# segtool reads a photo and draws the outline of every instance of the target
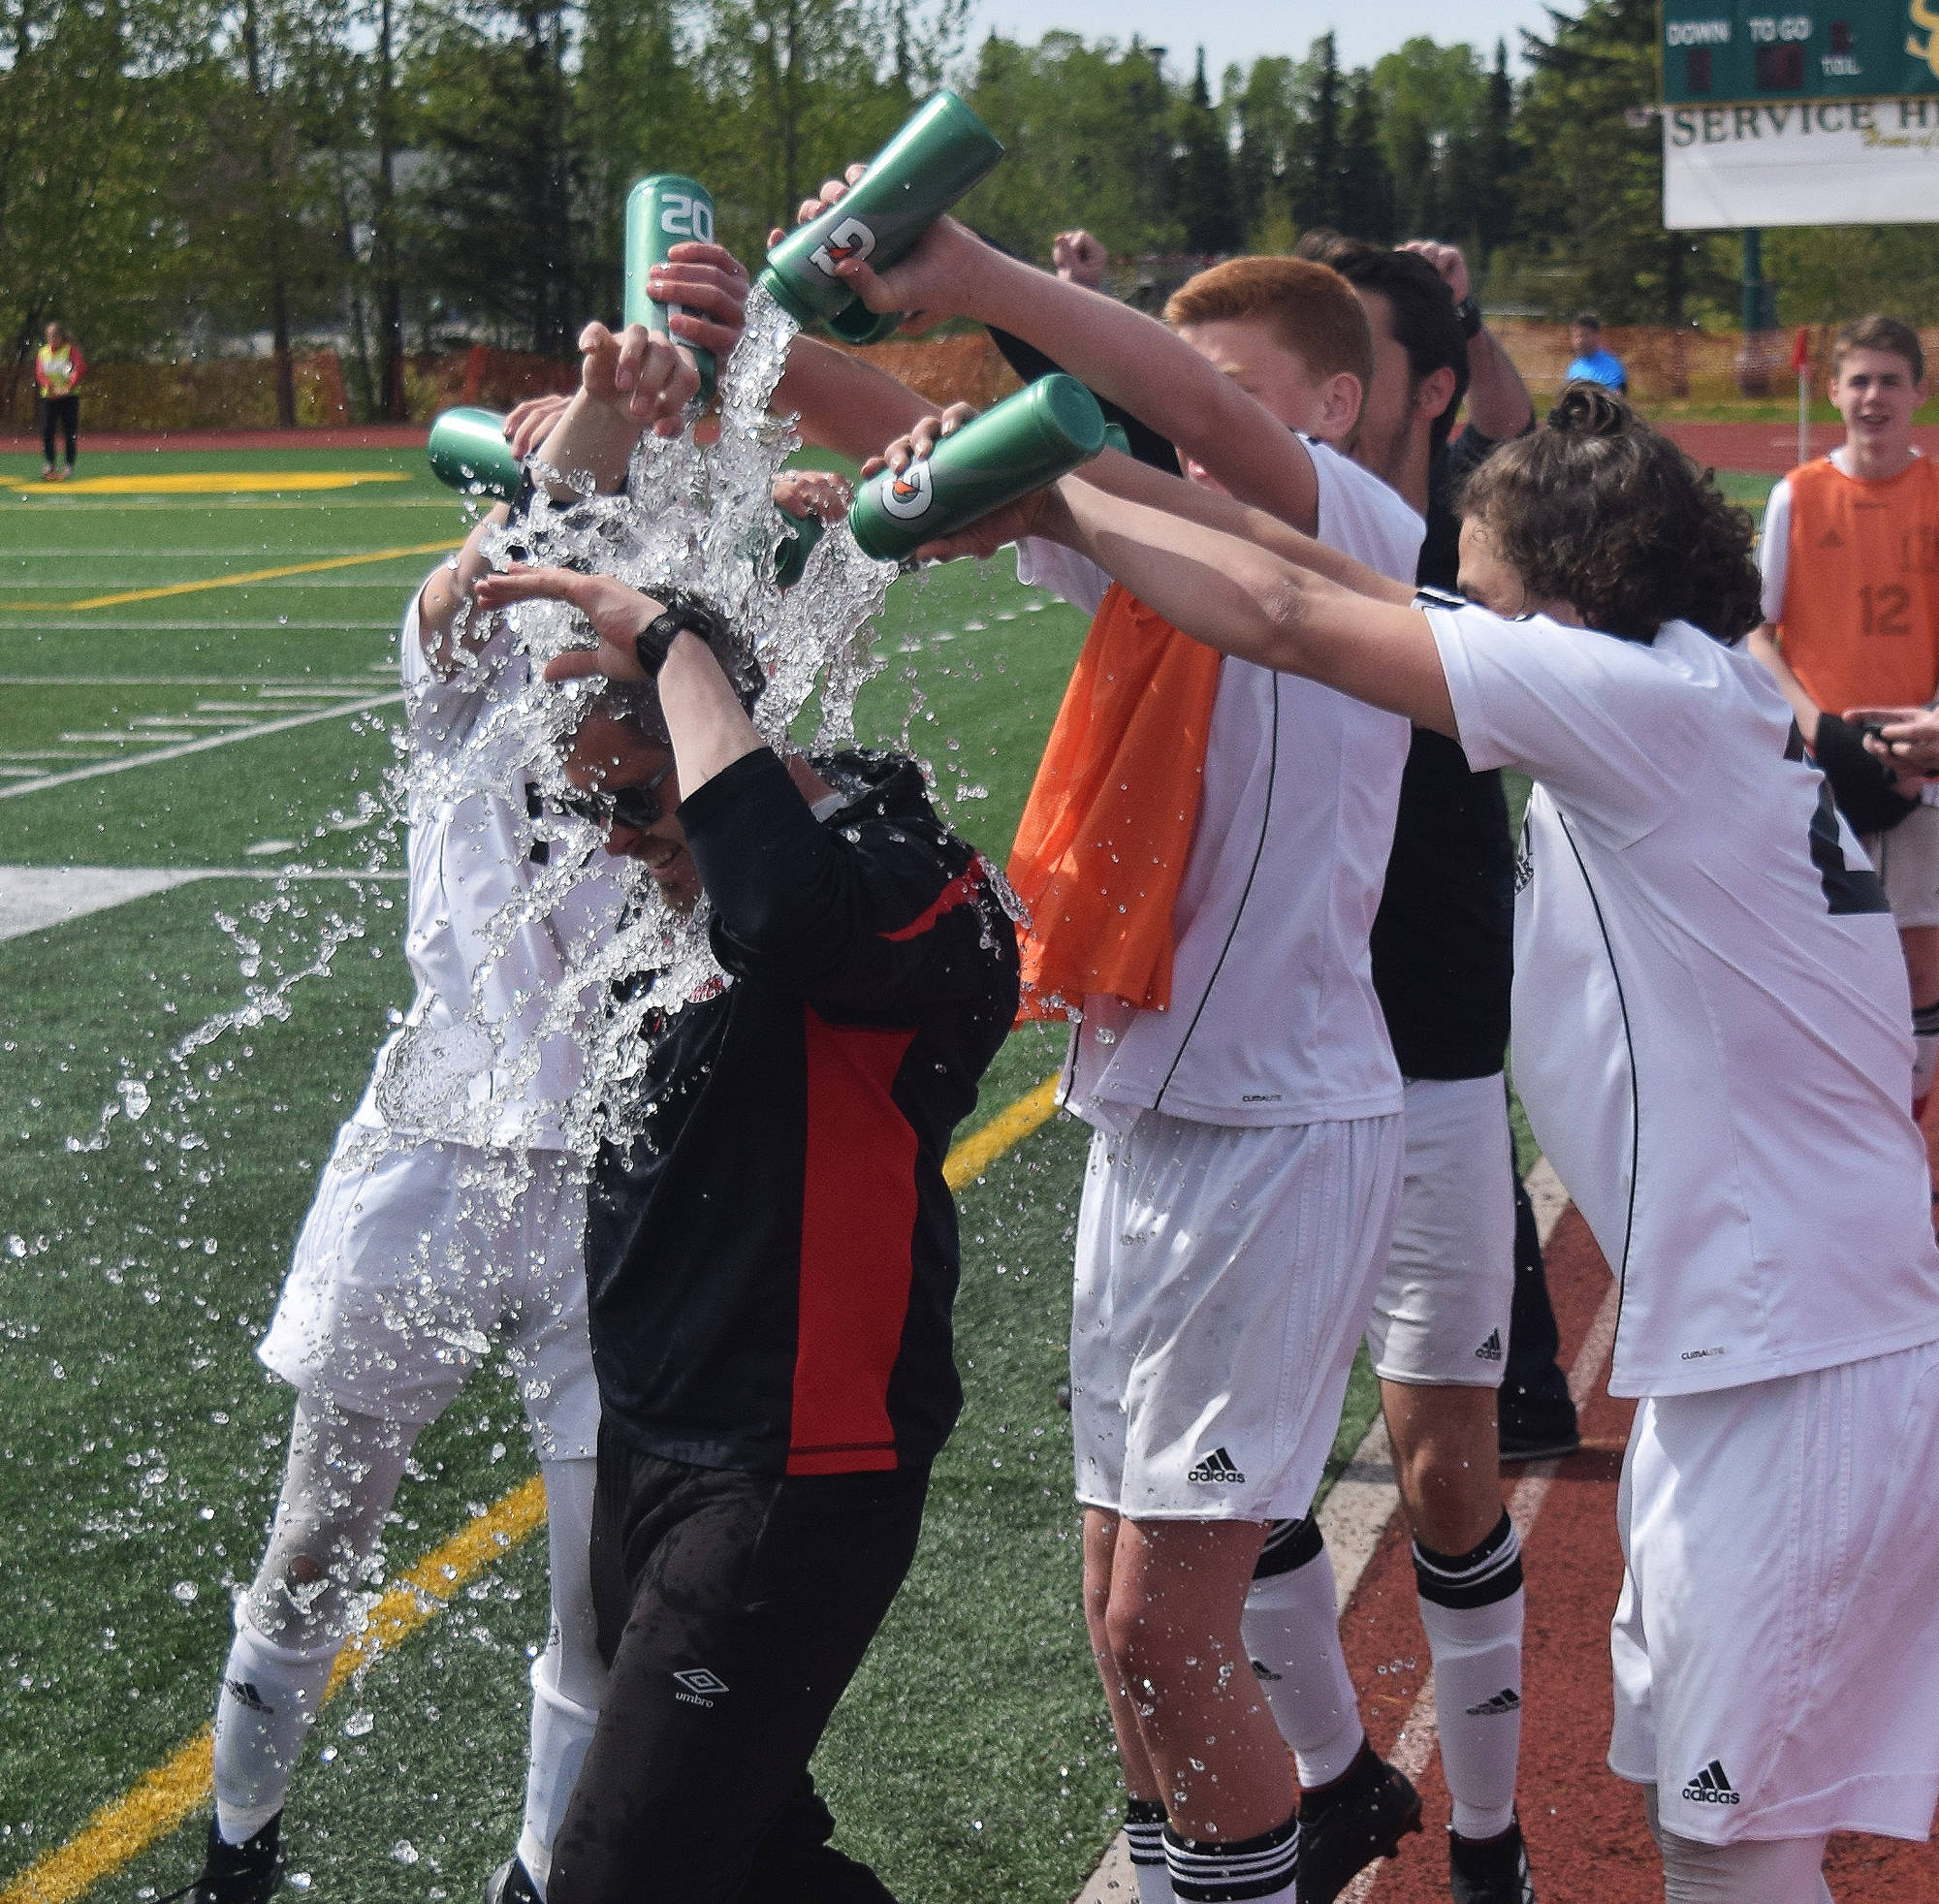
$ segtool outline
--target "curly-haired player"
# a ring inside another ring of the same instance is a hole
[[[1179,625],[1223,651],[1309,677],[1459,739],[1475,765],[1515,765],[1535,778],[1518,860],[1514,1073],[1536,1131],[1620,1280],[1611,1392],[1639,1398],[1618,1504],[1627,1570],[1613,1625],[1615,1771],[1644,1786],[1673,1904],[1823,1904],[1826,1837],[1845,1829],[1924,1839],[1939,1793],[1939,1255],[1928,1218],[1925,1152],[1897,1084],[1910,1061],[1906,983],[1887,902],[1766,671],[1737,644],[1760,619],[1750,524],[1678,451],[1605,392],[1571,391],[1543,430],[1501,449],[1469,485],[1458,598],[1415,596],[1259,514],[1142,471],[1138,502],[1067,478],[1026,524],[1085,552]]]

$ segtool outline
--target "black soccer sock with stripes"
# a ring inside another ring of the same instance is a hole
[[[1294,1752],[1300,1785],[1305,1790],[1332,1782],[1351,1765],[1366,1738],[1339,1636],[1335,1577],[1318,1524],[1310,1517],[1271,1525],[1242,1614],[1241,1631],[1249,1657],[1283,1738]]]
[[[1167,1824],[1161,1837],[1174,1893],[1180,1904],[1238,1904],[1239,1900],[1293,1896],[1298,1869],[1299,1829],[1296,1812],[1281,1825],[1256,1837],[1238,1841],[1182,1839]]]
[[[1125,1830],[1141,1904],[1175,1904],[1163,1842],[1166,1814],[1160,1800],[1128,1799],[1126,1810]]]
[[[1413,1544],[1420,1614],[1432,1656],[1438,1729],[1455,1832],[1467,1839],[1490,1838],[1507,1829],[1512,1818],[1519,1745],[1524,1599],[1519,1539],[1506,1510],[1484,1540],[1465,1554],[1448,1556]]]

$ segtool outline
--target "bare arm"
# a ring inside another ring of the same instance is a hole
[[[479,546],[489,531],[501,527],[510,518],[507,504],[495,504],[472,528],[461,550],[424,584],[418,598],[419,643],[427,662],[439,679],[449,678],[456,670],[462,653],[480,649],[489,635],[493,618],[474,609],[475,586],[492,570]]]
[[[1523,434],[1533,423],[1533,406],[1525,385],[1506,352],[1484,326],[1469,342],[1470,381],[1465,399],[1468,420],[1479,434],[1499,443]],[[1458,247],[1433,240],[1416,239],[1402,247],[1425,258],[1443,277],[1457,304],[1470,298],[1472,286],[1465,257]]]
[[[1045,510],[1039,531],[1077,548],[1184,632],[1221,651],[1279,671],[1299,674],[1450,737],[1459,738],[1439,651],[1425,615],[1403,604],[1413,591],[1361,570],[1376,589],[1366,594],[1242,537],[1066,477],[1059,487],[1057,507]]]
[[[873,310],[922,310],[929,319],[960,314],[1013,333],[1051,357],[1087,385],[1165,436],[1232,493],[1310,531],[1317,526],[1318,481],[1310,455],[1298,436],[1161,323],[1080,283],[1053,276],[984,244],[955,220],[938,219],[906,259],[879,275],[864,262],[849,260],[838,269]],[[840,199],[846,185],[830,179],[804,214]]]
[[[932,406],[893,377],[873,365],[804,334],[790,344],[786,368],[772,403],[777,412],[797,414],[806,440],[860,460],[880,453],[882,446],[913,428]]]
[[[1764,621],[1747,637],[1748,651],[1771,672],[1780,689],[1791,704],[1800,732],[1807,746],[1815,746],[1820,711],[1784,658],[1777,642],[1775,625]]]

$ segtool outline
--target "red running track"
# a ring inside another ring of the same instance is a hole
[[[1613,1514],[1620,1460],[1635,1404],[1608,1398],[1599,1370],[1582,1412],[1583,1451],[1558,1464],[1526,1539],[1527,1613],[1520,1810],[1542,1904],[1661,1904],[1660,1865],[1643,1823],[1639,1789],[1614,1778],[1605,1761],[1612,1712],[1607,1629],[1622,1572]],[[1397,1515],[1366,1570],[1342,1621],[1343,1639],[1376,1750],[1389,1757],[1427,1676],[1427,1649],[1419,1628],[1407,1534]],[[1933,1904],[1939,1897],[1939,1848],[1856,1836],[1834,1838],[1826,1872],[1838,1904]],[[1446,1904],[1447,1798],[1437,1751],[1417,1780],[1425,1802],[1426,1832],[1406,1840],[1398,1859],[1373,1866],[1372,1904]],[[1572,1207],[1558,1223],[1544,1256],[1562,1335],[1564,1367],[1572,1366],[1609,1285],[1608,1272],[1579,1215]],[[1506,1500],[1528,1471],[1509,1469],[1504,1476]]]

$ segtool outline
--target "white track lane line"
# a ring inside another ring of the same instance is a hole
[[[1343,1613],[1386,1528],[1400,1507],[1393,1476],[1391,1448],[1383,1419],[1378,1416],[1317,1513],[1335,1571],[1338,1606]],[[1139,1894],[1124,1833],[1120,1831],[1080,1893],[1075,1904],[1134,1904]],[[1571,1392],[1579,1402],[1596,1379],[1613,1337],[1616,1292],[1614,1283],[1571,1374]],[[1412,1776],[1425,1763],[1435,1742],[1431,1674],[1408,1719],[1394,1761]],[[1540,1158],[1524,1180],[1544,1248],[1570,1199],[1546,1158]],[[1510,1514],[1524,1536],[1556,1467],[1551,1462],[1531,1467],[1510,1503]],[[1359,1903],[1371,1888],[1379,1862],[1361,1874],[1341,1897]],[[1420,1738],[1418,1764],[1410,1766],[1402,1757]],[[1523,1495],[1539,1477],[1541,1485],[1524,1507]]]
[[[138,756],[112,760],[0,788],[0,800],[37,792],[185,756],[397,703],[403,698],[400,690],[348,701],[330,709],[297,714],[175,745],[155,747]],[[107,735],[79,737],[83,741],[113,738]]]

